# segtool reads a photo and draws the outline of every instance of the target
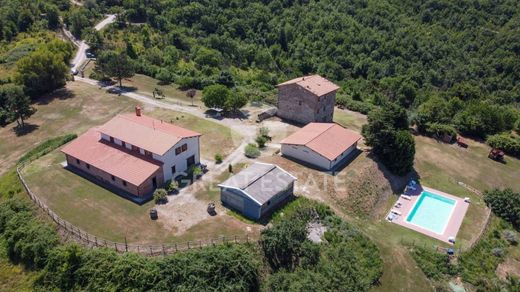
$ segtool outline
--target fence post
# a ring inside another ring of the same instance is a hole
[[[202,240],[199,240],[199,248],[202,249]]]
[[[175,244],[175,251],[177,252],[178,251],[177,244],[176,242]]]
[[[104,242],[105,247],[107,247],[107,243],[105,239]]]
[[[98,247],[97,237],[95,236],[94,235],[95,242],[95,246]]]
[[[236,245],[237,242],[237,236],[235,234],[234,239]]]
[[[152,246],[148,247],[150,248],[150,256],[153,256]]]
[[[187,244],[189,250],[190,248],[190,242],[188,240]]]
[[[248,236],[248,234],[246,234],[246,242],[249,243]]]
[[[163,255],[166,255],[165,249],[164,245],[162,245]]]
[[[115,251],[118,252],[117,243],[114,242]]]
[[[137,245],[137,252],[140,253],[140,247],[141,246]]]

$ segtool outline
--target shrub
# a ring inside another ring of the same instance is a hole
[[[376,108],[376,106],[370,103],[362,101],[354,100],[346,96],[342,95],[338,95],[336,99],[336,105],[341,108],[346,108],[352,111],[358,112],[363,114],[367,114],[371,111]]]
[[[503,234],[505,239],[512,245],[515,245],[515,247],[518,243],[518,238],[515,232],[511,230],[504,230]]]
[[[260,148],[264,148],[268,140],[265,136],[257,136],[255,140]]]
[[[245,148],[245,156],[249,158],[256,158],[260,156],[261,154],[260,150],[258,148],[255,144],[249,143]]]
[[[20,163],[27,161],[36,159],[52,151],[74,139],[77,138],[77,134],[69,134],[67,135],[61,136],[54,138],[48,140],[42,143],[25,154],[17,162]]]
[[[270,132],[268,127],[261,127],[259,130],[259,132],[260,136],[267,137],[269,137],[269,132]]]
[[[193,165],[189,168],[188,173],[193,177],[197,177],[201,175],[202,173],[202,169],[198,166]]]
[[[223,158],[222,154],[218,153],[214,155],[216,156],[214,157],[217,164],[218,164],[222,163],[223,159]]]
[[[155,203],[158,204],[166,203],[167,201],[167,191],[164,189],[159,188],[154,191],[153,196]]]
[[[508,134],[497,134],[488,137],[486,141],[488,145],[494,148],[498,148],[502,150],[508,154],[516,157],[520,157],[520,138],[518,138]]]
[[[513,225],[516,229],[520,229],[520,194],[515,192],[512,189],[508,188],[503,190],[496,189],[489,191],[485,191],[484,196],[484,200],[486,203],[496,215],[502,218]]]
[[[179,187],[179,183],[177,181],[173,180],[169,180],[165,183],[166,187],[166,191],[169,193],[176,191]]]
[[[444,124],[436,123],[427,123],[425,130],[426,134],[430,136],[436,136],[441,138],[445,135],[449,135],[452,136],[452,139],[456,139],[457,135],[457,131],[456,130],[453,126]]]

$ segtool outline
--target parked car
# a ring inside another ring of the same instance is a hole
[[[72,70],[71,68],[71,73],[74,75],[76,75],[80,72],[76,69],[74,67]]]
[[[150,218],[153,220],[157,220],[158,218],[158,214],[156,209],[151,209],[149,215],[150,213]]]

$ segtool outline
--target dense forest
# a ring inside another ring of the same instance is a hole
[[[518,128],[520,95],[520,3],[516,1],[459,1],[439,0],[417,1],[342,1],[336,0],[314,1],[227,1],[158,1],[136,0],[132,1],[110,1],[125,8],[116,27],[104,33],[104,38],[94,38],[94,43],[101,48],[126,47],[126,53],[138,63],[138,72],[155,77],[165,82],[174,82],[185,88],[201,88],[214,83],[221,83],[245,92],[252,98],[273,100],[274,95],[271,91],[276,83],[295,76],[318,73],[342,85],[338,104],[366,113],[374,107],[389,102],[394,102],[407,109],[409,119],[424,133],[450,133],[454,131],[483,138],[489,135]]]

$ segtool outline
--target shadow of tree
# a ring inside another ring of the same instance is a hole
[[[13,131],[18,137],[23,136],[32,132],[38,129],[39,127],[39,125],[37,125],[29,123],[26,122],[24,126],[25,127],[18,127],[17,125],[12,128]]]
[[[42,96],[36,100],[36,104],[41,105],[46,105],[56,99],[62,100],[66,100],[72,98],[76,96],[75,93],[70,90],[66,88],[61,88],[49,93]]]
[[[398,194],[402,192],[409,181],[413,179],[419,182],[420,180],[420,176],[418,172],[414,169],[408,173],[402,176],[396,175],[389,171],[383,163],[378,160],[373,153],[370,153],[366,156],[370,159],[375,162],[378,168],[383,174],[386,180],[388,181],[393,193]]]

